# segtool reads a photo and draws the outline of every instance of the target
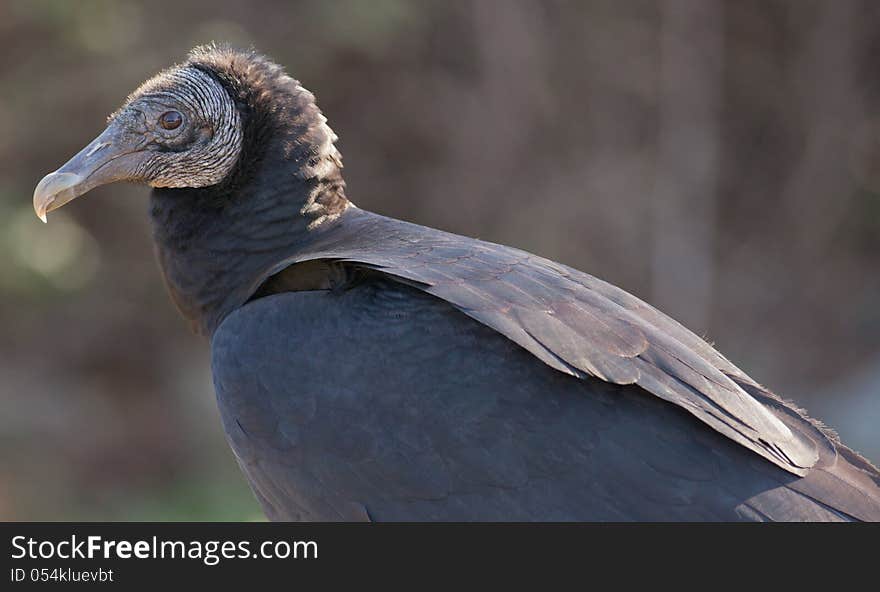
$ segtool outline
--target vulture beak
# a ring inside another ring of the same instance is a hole
[[[138,161],[143,153],[140,146],[133,146],[132,134],[128,134],[113,122],[94,140],[60,168],[44,177],[36,187],[33,197],[33,203],[36,214],[43,222],[47,222],[46,214],[64,205],[75,198],[98,186],[132,178]]]

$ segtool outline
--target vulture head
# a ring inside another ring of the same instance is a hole
[[[42,179],[34,192],[34,209],[44,222],[47,214],[97,186],[119,181],[139,182],[155,188],[203,189],[197,196],[212,198],[206,201],[221,206],[224,199],[237,198],[243,185],[254,180],[270,149],[277,151],[272,156],[286,163],[285,169],[301,180],[327,181],[342,199],[341,158],[334,145],[336,137],[315,104],[313,95],[268,59],[252,51],[239,51],[226,46],[210,45],[193,49],[185,63],[165,70],[141,85],[109,119],[106,129],[63,166]]]
[[[45,222],[47,214],[95,187],[122,180],[152,186],[151,213],[159,260],[174,301],[198,332],[207,333],[232,305],[257,289],[269,261],[276,261],[308,232],[338,217],[350,204],[345,196],[341,157],[334,144],[337,138],[316,105],[314,96],[273,62],[258,53],[214,44],[193,49],[185,62],[161,72],[135,90],[108,120],[106,129],[63,166],[43,178],[35,189],[33,203],[37,215]],[[228,303],[219,301],[224,294],[233,294]]]

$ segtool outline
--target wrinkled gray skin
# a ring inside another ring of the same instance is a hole
[[[193,327],[210,338],[215,388],[228,439],[268,517],[275,520],[880,520],[880,473],[823,427],[758,384],[693,333],[630,294],[576,270],[518,250],[421,227],[360,210],[346,199],[335,137],[308,92],[265,57],[212,46],[196,50],[187,62],[145,83],[112,118],[101,136],[36,187],[33,206],[40,217],[95,186],[122,179],[152,185],[151,212],[159,261],[173,300]],[[161,122],[169,110],[180,114],[180,127],[164,129]]]
[[[240,116],[231,98],[216,92],[216,84],[206,73],[190,68],[179,68],[147,81],[129,97],[124,106],[110,117],[107,129],[63,166],[43,179],[34,192],[34,207],[38,217],[46,223],[46,214],[98,186],[118,181],[142,182],[151,186],[171,188],[211,186],[223,180],[236,163],[242,140]],[[173,129],[164,129],[160,123],[161,115],[177,111],[182,117],[182,124]]]

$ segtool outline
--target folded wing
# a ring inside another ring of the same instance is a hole
[[[310,248],[268,269],[262,280],[295,263],[325,258],[379,271],[447,301],[471,317],[501,333],[555,369],[576,376],[591,376],[616,384],[636,384],[652,394],[682,408],[721,433],[795,475],[803,475],[819,458],[817,443],[799,431],[791,431],[775,414],[744,390],[738,382],[755,383],[697,335],[635,297],[589,275],[529,253],[355,210],[335,229]]]

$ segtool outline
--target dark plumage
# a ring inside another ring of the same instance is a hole
[[[214,380],[223,420],[233,450],[270,519],[288,520],[880,520],[880,473],[818,424],[756,383],[693,333],[628,293],[581,272],[525,252],[406,223],[360,210],[346,199],[335,138],[309,92],[261,55],[219,47],[196,49],[188,62],[157,76],[132,95],[100,138],[37,187],[34,204],[40,216],[98,184],[126,178],[154,185],[151,210],[159,259],[173,299],[194,328],[211,339]],[[163,121],[184,122],[180,131],[154,131],[153,119],[170,108],[181,113]],[[132,148],[108,168],[106,159]]]

